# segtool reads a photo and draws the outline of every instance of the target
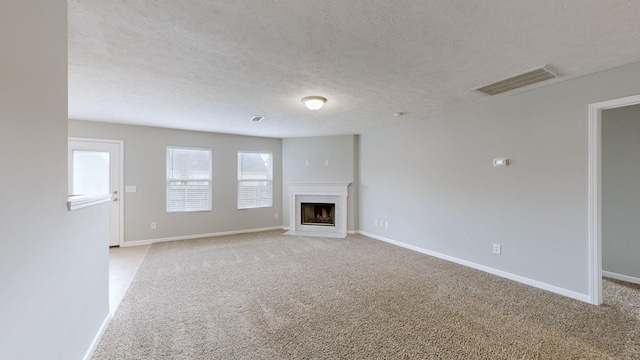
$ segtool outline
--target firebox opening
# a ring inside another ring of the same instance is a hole
[[[335,204],[329,203],[301,203],[301,224],[304,225],[333,226],[335,226]]]

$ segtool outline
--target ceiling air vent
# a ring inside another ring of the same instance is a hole
[[[256,123],[262,121],[264,118],[264,116],[254,116],[249,120],[252,122]]]
[[[476,91],[489,96],[495,95],[530,85],[551,79],[557,78],[561,75],[557,72],[544,65],[521,74],[516,75],[490,84],[472,89],[471,90]]]

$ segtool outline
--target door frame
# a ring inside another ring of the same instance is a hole
[[[588,227],[589,253],[589,303],[596,305],[602,305],[602,298],[602,138],[601,134],[602,124],[602,111],[604,110],[640,104],[640,95],[633,95],[589,104],[588,111]]]
[[[118,155],[119,165],[119,190],[118,188],[119,223],[118,246],[122,247],[124,244],[124,195],[124,140],[109,139],[76,137],[68,137],[68,141],[75,141],[97,143],[104,143],[118,146],[119,156]],[[72,169],[68,169],[69,172]]]

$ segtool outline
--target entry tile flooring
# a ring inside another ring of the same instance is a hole
[[[145,257],[150,245],[144,246],[122,247],[113,247],[109,249],[109,301],[110,313],[113,315],[125,295],[127,290],[137,271]]]

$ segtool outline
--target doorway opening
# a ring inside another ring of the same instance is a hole
[[[597,305],[601,305],[603,300],[602,287],[602,111],[604,110],[640,104],[640,95],[626,97],[589,104],[589,110],[588,127],[589,131],[588,140],[588,226],[589,252],[589,295],[590,303]]]

